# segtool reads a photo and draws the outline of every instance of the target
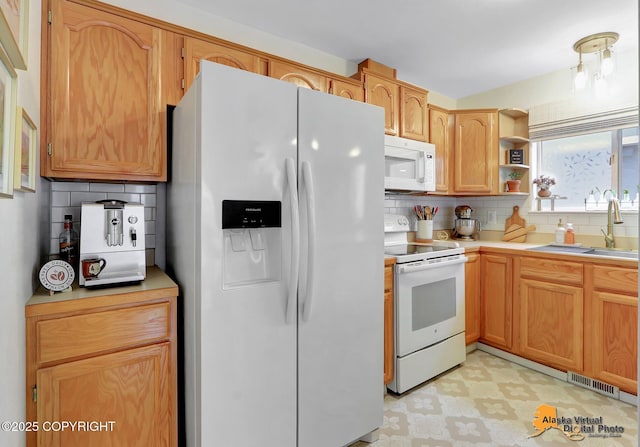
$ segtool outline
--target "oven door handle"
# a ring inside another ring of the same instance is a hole
[[[398,265],[398,273],[408,273],[425,270],[456,265],[466,263],[468,259],[466,256],[461,256],[460,258],[453,260],[449,260],[440,262],[436,262],[422,261],[411,263]]]

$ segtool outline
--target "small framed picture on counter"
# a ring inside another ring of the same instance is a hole
[[[508,152],[508,164],[524,164],[524,149],[509,149]]]

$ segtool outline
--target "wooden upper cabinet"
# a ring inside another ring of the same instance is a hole
[[[398,136],[399,132],[399,119],[400,121],[399,100],[400,88],[397,82],[375,74],[365,71],[364,74],[364,80],[365,102],[383,107],[385,111],[385,134]]]
[[[237,49],[197,39],[186,37],[184,40],[184,56],[185,90],[187,90],[194,80],[200,69],[200,60],[204,59],[210,61],[247,71],[260,74],[266,74],[266,64],[262,63],[261,58],[254,54]]]
[[[269,60],[269,76],[275,78],[292,83],[300,87],[307,88],[327,93],[329,90],[329,79],[325,76],[297,65],[284,62],[275,59]]]
[[[428,141],[429,125],[427,101],[427,91],[422,89],[401,85],[400,88],[400,104],[401,108],[400,113],[400,137],[423,141]]]
[[[334,95],[343,97],[349,99],[362,102],[364,101],[364,91],[361,83],[356,81],[352,82],[341,80],[331,79],[331,93]]]
[[[483,110],[471,111],[455,111],[455,120],[454,151],[453,155],[454,161],[454,193],[469,193],[494,194],[498,192],[498,141],[496,129],[497,115],[497,110]]]
[[[436,155],[436,192],[441,193],[448,193],[450,185],[450,172],[453,165],[452,155],[453,127],[452,122],[453,116],[446,110],[438,108],[433,106],[429,106],[429,134],[430,142],[435,145]]]
[[[48,64],[43,71],[43,76],[49,76],[47,99],[46,140],[42,143],[41,174],[47,177],[116,180],[167,181],[166,134],[166,97],[173,88],[173,68],[178,55],[173,34],[146,24],[65,0],[50,0],[51,22],[47,45]]]

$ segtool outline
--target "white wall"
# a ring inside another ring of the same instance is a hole
[[[48,185],[46,181],[40,181],[38,176],[36,183],[37,193],[14,192],[14,199],[0,198],[0,286],[2,290],[0,297],[0,378],[0,421],[25,421],[25,342],[24,305],[35,289],[40,262],[40,254],[46,251],[42,245],[45,238],[40,237],[43,227],[46,235],[46,207],[48,199]],[[40,24],[41,2],[31,0],[29,7],[29,26],[27,71],[18,70],[18,105],[23,106],[40,129]],[[0,431],[0,446],[25,446],[25,433]]]

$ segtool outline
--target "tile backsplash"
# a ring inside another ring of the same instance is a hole
[[[480,220],[484,230],[504,231],[505,221],[513,212],[513,206],[520,206],[519,214],[530,224],[536,225],[536,232],[553,234],[560,218],[563,223],[572,222],[577,234],[600,236],[602,229],[606,229],[607,223],[607,211],[571,212],[567,211],[541,212],[530,211],[532,198],[523,196],[459,197],[431,196],[387,195],[385,199],[385,213],[406,215],[412,223],[412,230],[416,230],[417,225],[413,205],[421,205],[438,206],[440,209],[434,220],[434,229],[452,229],[455,222],[454,208],[459,205],[468,205],[473,208],[472,217]],[[614,225],[614,234],[619,237],[637,238],[639,233],[639,220],[638,211],[622,210],[623,224]]]
[[[145,245],[147,253],[147,264],[158,263],[158,254],[164,254],[164,206],[165,184],[100,183],[96,182],[52,182],[51,186],[50,209],[50,255],[57,255],[59,251],[58,238],[63,229],[64,215],[69,214],[73,215],[73,227],[79,234],[82,230],[80,218],[82,202],[93,202],[106,199],[119,200],[135,203],[140,203],[144,205],[145,224]],[[164,263],[160,259],[160,264]]]

